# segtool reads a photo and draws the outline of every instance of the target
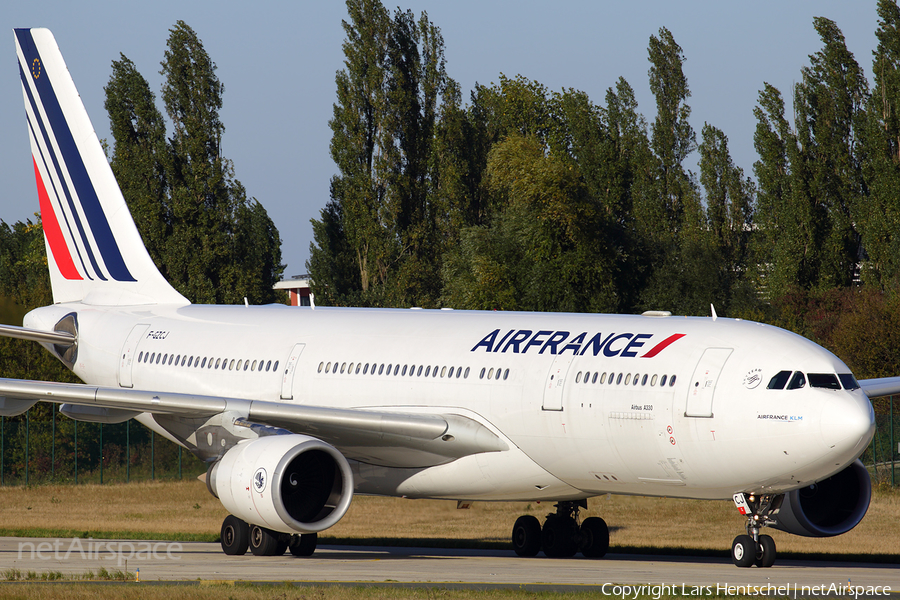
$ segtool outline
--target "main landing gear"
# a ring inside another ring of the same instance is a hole
[[[589,517],[579,524],[578,513],[580,508],[587,508],[586,500],[558,502],[555,506],[556,512],[548,515],[542,528],[536,517],[529,515],[518,517],[512,530],[512,542],[516,554],[523,557],[534,557],[542,550],[546,556],[555,558],[572,557],[579,551],[587,558],[602,558],[609,548],[609,530],[603,519],[596,517]]]
[[[776,556],[776,547],[773,537],[759,533],[760,529],[775,523],[771,515],[779,508],[783,499],[783,495],[766,495],[744,494],[734,494],[734,501],[740,512],[747,516],[747,535],[740,535],[735,538],[732,545],[732,561],[738,567],[747,568],[755,565],[762,568],[770,567],[774,564]]]
[[[244,555],[249,548],[255,556],[279,556],[284,554],[286,550],[290,550],[291,555],[301,557],[310,556],[314,553],[317,543],[317,534],[289,534],[277,532],[257,525],[251,525],[232,515],[228,515],[223,522],[221,530],[221,546],[226,555]]]

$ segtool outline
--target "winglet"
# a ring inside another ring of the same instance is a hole
[[[187,300],[168,283],[157,269],[145,248],[52,33],[46,29],[15,29],[18,59],[53,295],[55,303],[80,301],[91,304],[114,305],[159,304],[189,304]]]

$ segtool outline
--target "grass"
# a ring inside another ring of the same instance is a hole
[[[226,512],[198,480],[103,485],[7,487],[0,488],[0,535],[27,537],[91,537],[95,539],[161,539],[177,541],[216,541]],[[468,509],[459,511],[453,501],[419,500],[357,496],[346,516],[334,527],[320,535],[320,543],[343,544],[367,544],[386,543],[399,545],[506,548],[514,520],[521,514],[532,514],[540,519],[553,510],[552,505],[525,502],[475,503]],[[735,536],[743,532],[744,521],[730,501],[702,501],[644,497],[604,496],[589,500],[589,508],[581,517],[602,516],[610,526],[611,552],[656,552],[724,555]],[[765,531],[776,539],[779,555],[831,555],[845,558],[868,557],[896,560],[900,547],[896,523],[900,522],[900,492],[876,488],[867,516],[855,529],[837,538],[804,538],[776,531]]]

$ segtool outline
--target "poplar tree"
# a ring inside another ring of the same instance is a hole
[[[115,142],[115,152],[111,161],[111,167],[150,255],[166,276],[167,239],[171,232],[172,220],[165,169],[167,154],[164,120],[155,103],[155,97],[146,80],[137,70],[132,61],[120,53],[120,60],[112,62],[112,74],[105,88],[105,107],[109,116],[111,133]]]
[[[868,103],[864,143],[865,149],[862,167],[864,181],[869,195],[868,200],[858,212],[861,233],[866,255],[862,276],[863,282],[882,288],[890,286],[900,274],[900,206],[900,8],[891,0],[879,0],[877,10],[879,21],[876,33],[878,45],[874,53],[873,70],[874,86]]]
[[[170,283],[193,302],[209,303],[274,302],[276,297],[273,287],[282,273],[279,233],[263,207],[256,200],[247,197],[245,189],[234,176],[233,164],[221,154],[221,142],[225,127],[219,118],[224,87],[215,74],[216,68],[195,32],[181,20],[170,31],[161,73],[165,78],[161,96],[175,132],[166,141],[165,124],[146,81],[124,55],[113,63],[113,72],[105,89],[107,109],[115,145],[111,165],[149,253]]]
[[[378,0],[347,0],[348,20],[344,20],[344,68],[336,74],[337,99],[330,125],[332,130],[331,155],[340,172],[331,181],[330,200],[320,219],[313,222],[315,240],[310,250],[310,269],[317,295],[332,303],[436,306],[439,291],[439,277],[442,240],[431,194],[440,185],[434,144],[437,116],[450,81],[445,71],[443,41],[439,29],[430,22],[424,12],[417,20],[411,11],[397,10],[393,19]],[[341,257],[328,255],[335,250],[345,254]]]

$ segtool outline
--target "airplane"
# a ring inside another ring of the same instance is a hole
[[[164,279],[147,253],[54,38],[48,29],[14,30],[54,303],[28,312],[22,326],[1,326],[0,334],[37,341],[86,383],[76,384],[0,379],[0,415],[16,416],[40,401],[61,404],[60,412],[77,421],[119,423],[133,418],[207,462],[206,486],[230,513],[221,526],[221,547],[226,554],[310,556],[316,549],[317,535],[342,519],[355,494],[457,500],[461,507],[475,501],[556,502],[543,523],[529,514],[515,520],[511,542],[518,556],[603,557],[609,549],[609,528],[601,517],[580,518],[588,499],[608,493],[734,501],[747,529],[732,542],[732,561],[739,567],[771,567],[777,549],[765,526],[812,538],[845,534],[863,519],[871,497],[870,477],[859,457],[873,438],[875,427],[871,398],[900,392],[900,377],[858,381],[840,358],[799,335],[765,324],[719,317],[678,317],[659,310],[633,315],[344,308],[191,304]]]

